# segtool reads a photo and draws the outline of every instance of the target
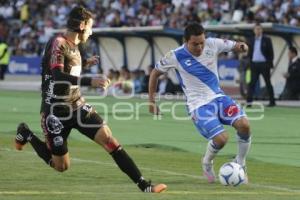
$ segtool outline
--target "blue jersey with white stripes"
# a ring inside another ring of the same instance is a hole
[[[171,69],[175,69],[176,74],[182,88],[186,96],[188,111],[189,109],[189,113],[201,106],[206,104],[210,102],[217,97],[224,96],[224,93],[220,87],[218,74],[217,67],[217,62],[219,53],[223,52],[227,52],[232,50],[236,43],[235,41],[225,40],[217,38],[209,38],[205,40],[205,45],[202,54],[198,57],[193,56],[188,50],[185,45],[185,44],[178,48],[167,53],[155,66],[156,69],[163,72],[166,72]]]

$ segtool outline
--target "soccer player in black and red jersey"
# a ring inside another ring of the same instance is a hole
[[[93,78],[80,76],[82,67],[81,55],[78,49],[78,45],[87,41],[92,32],[93,20],[92,13],[81,7],[76,7],[71,10],[67,23],[67,30],[64,34],[56,36],[49,40],[46,46],[42,62],[42,93],[41,114],[42,118],[41,123],[46,141],[41,141],[29,128],[25,123],[19,124],[15,140],[16,148],[20,151],[25,144],[29,142],[37,153],[46,163],[57,171],[62,172],[68,169],[70,165],[70,159],[67,144],[67,139],[72,129],[74,128],[103,147],[113,158],[120,169],[132,179],[143,192],[159,193],[165,190],[167,186],[163,184],[152,185],[150,181],[146,181],[138,168],[130,157],[119,143],[113,136],[109,127],[90,105],[86,103],[80,92],[80,86],[90,86],[105,89],[109,83],[109,80],[104,78]],[[88,62],[94,62],[96,58],[91,58]]]

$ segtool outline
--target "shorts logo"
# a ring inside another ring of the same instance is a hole
[[[82,107],[85,111],[89,112],[92,112],[92,106],[88,104],[86,104]]]
[[[60,134],[61,130],[64,128],[62,124],[59,119],[55,116],[53,115],[49,115],[46,119],[46,123],[47,131],[53,134]]]
[[[62,136],[57,136],[53,138],[53,140],[54,146],[62,146],[63,144],[63,140]]]
[[[239,110],[237,106],[238,105],[231,105],[224,110],[226,116],[231,117],[235,115],[239,112]]]

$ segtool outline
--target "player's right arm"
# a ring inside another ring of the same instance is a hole
[[[171,51],[170,51],[157,63],[156,63],[155,67],[152,71],[150,75],[149,82],[149,89],[148,87],[149,93],[149,112],[156,115],[160,114],[160,111],[156,103],[155,99],[157,86],[159,77],[170,69],[175,67],[176,65],[175,56],[173,52]]]
[[[149,89],[148,87],[149,93],[149,112],[156,115],[160,114],[159,108],[157,106],[155,100],[156,92],[158,81],[159,76],[163,74],[162,72],[156,69],[153,69],[150,75],[149,82]]]

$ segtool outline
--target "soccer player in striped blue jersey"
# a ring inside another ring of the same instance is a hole
[[[223,52],[235,51],[236,53],[249,51],[246,43],[216,38],[205,38],[205,30],[199,23],[191,23],[185,28],[184,33],[185,44],[169,52],[155,65],[155,69],[151,73],[149,83],[149,111],[154,114],[159,114],[159,109],[156,105],[155,98],[155,93],[159,76],[171,69],[175,70],[178,79],[186,97],[186,101],[188,112],[198,130],[208,141],[207,149],[202,161],[203,174],[205,175],[210,183],[215,182],[215,173],[213,167],[213,160],[217,154],[224,146],[227,142],[228,138],[228,134],[222,125],[229,125],[234,127],[237,131],[238,152],[235,158],[236,162],[245,168],[246,166],[246,156],[250,148],[251,142],[249,122],[242,108],[230,97],[226,95],[220,87],[217,67],[218,55]],[[247,184],[248,178],[245,182]]]

